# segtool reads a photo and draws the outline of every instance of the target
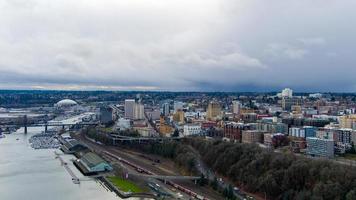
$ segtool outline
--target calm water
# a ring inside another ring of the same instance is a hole
[[[29,128],[27,136],[23,134],[23,129],[18,130],[17,132],[0,139],[0,200],[84,200],[114,200],[121,199],[113,193],[107,190],[94,180],[83,176],[69,160],[75,157],[68,155],[61,156],[67,161],[69,166],[79,178],[83,180],[80,184],[73,184],[71,177],[64,167],[60,165],[60,161],[55,158],[54,151],[62,153],[60,150],[35,150],[30,147],[28,140],[33,134],[40,133],[44,128]]]

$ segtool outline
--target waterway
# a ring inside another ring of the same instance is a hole
[[[29,128],[26,136],[21,128],[17,132],[6,136],[6,138],[0,138],[0,200],[64,200],[116,200],[121,198],[117,197],[115,193],[109,191],[94,179],[88,178],[82,175],[71,162],[70,160],[75,158],[71,155],[63,155],[62,157],[67,161],[69,166],[79,179],[84,180],[77,184],[73,183],[70,175],[55,157],[54,152],[63,153],[58,149],[44,149],[38,150],[32,149],[28,141],[31,136],[44,130],[44,128],[39,127]],[[77,120],[77,117],[64,121],[68,122]]]

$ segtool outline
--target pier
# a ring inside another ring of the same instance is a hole
[[[64,167],[69,174],[71,175],[73,183],[76,184],[80,184],[80,180],[79,179],[74,173],[68,166],[68,163],[64,161],[62,157],[61,157],[59,153],[55,152],[53,153],[56,155],[56,159],[57,157],[60,161],[62,166],[64,166]]]

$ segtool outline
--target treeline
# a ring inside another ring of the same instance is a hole
[[[146,143],[122,143],[121,145],[148,153],[154,154],[173,159],[177,164],[193,174],[197,172],[195,168],[197,158],[200,156],[206,164],[216,172],[228,178],[233,182],[247,191],[254,193],[258,193],[265,195],[271,199],[296,200],[310,199],[315,200],[356,200],[356,168],[335,163],[327,160],[317,159],[310,159],[298,156],[291,153],[277,153],[263,149],[253,144],[249,144],[233,143],[215,140],[207,140],[200,138],[187,138],[178,142],[174,141],[159,143],[154,142]],[[93,131],[87,131],[87,135],[100,141],[106,143],[106,137]]]
[[[261,148],[256,145],[250,144],[231,143],[220,141],[210,141],[198,138],[186,139],[183,142],[197,149],[205,163],[220,174],[225,176],[245,189],[250,192],[265,194],[272,199],[293,199],[336,200],[334,199],[347,200],[356,199],[356,168],[333,163],[331,161],[310,159],[299,157],[289,153],[274,153]]]

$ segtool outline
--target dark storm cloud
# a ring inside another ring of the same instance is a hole
[[[264,91],[277,90],[283,87],[290,87],[302,91],[356,91],[356,80],[353,76],[356,72],[355,41],[356,27],[353,21],[356,2],[349,0],[345,1],[273,0],[268,2],[253,0],[198,0],[194,1],[176,0],[159,1],[123,0],[80,0],[76,1],[60,0],[49,1],[41,0],[0,0],[0,88],[74,89],[130,89],[180,90],[219,91]]]

